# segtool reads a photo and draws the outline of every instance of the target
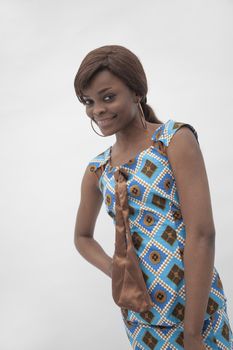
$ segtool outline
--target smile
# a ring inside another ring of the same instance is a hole
[[[117,116],[115,114],[115,116],[108,118],[104,119],[97,121],[99,120],[96,121],[99,126],[105,126],[111,123],[112,119],[113,119]]]

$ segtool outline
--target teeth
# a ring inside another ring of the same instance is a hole
[[[104,119],[100,121],[98,121],[99,126],[100,125],[103,125],[108,124],[110,120],[111,120],[116,116],[112,116],[114,117]]]

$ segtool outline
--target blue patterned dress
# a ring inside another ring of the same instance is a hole
[[[129,220],[131,235],[142,273],[149,293],[154,305],[149,311],[139,313],[121,307],[121,313],[127,334],[133,349],[183,349],[183,324],[185,305],[185,287],[183,254],[185,245],[186,231],[180,208],[179,198],[174,175],[166,153],[167,148],[173,136],[181,127],[186,126],[193,132],[198,143],[198,134],[192,125],[170,119],[156,129],[151,138],[152,142],[151,146],[137,154],[135,158],[119,166],[111,167],[109,163],[112,146],[92,159],[89,163],[90,172],[95,172],[100,166],[102,171],[99,181],[99,187],[103,195],[105,206],[108,214],[115,225],[115,185],[114,172],[118,169],[123,169],[127,174],[127,186],[128,202],[130,211]],[[232,342],[232,332],[227,313],[227,300],[218,271],[214,267],[212,277],[212,283],[203,325],[203,338],[207,349],[233,349]]]

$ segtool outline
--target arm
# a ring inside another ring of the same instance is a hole
[[[94,233],[95,225],[103,200],[102,194],[98,186],[98,178],[95,173],[90,172],[87,166],[82,180],[81,189],[81,198],[76,218],[74,237],[74,243],[77,250],[88,262],[95,266],[111,278],[111,268],[112,258],[107,255],[103,249],[99,244],[93,237]]]
[[[203,158],[200,148],[191,130],[186,127],[181,127],[174,135],[167,150],[168,157],[174,173],[181,207],[182,214],[186,229],[186,239],[184,253],[184,270],[186,301],[185,307],[184,326],[184,338],[196,337],[200,337],[202,330],[211,284],[214,265],[215,243],[215,231],[212,213],[211,202],[207,176]]]

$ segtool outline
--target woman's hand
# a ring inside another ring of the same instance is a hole
[[[187,350],[206,350],[205,344],[204,344],[202,335],[195,335],[195,336],[184,334],[184,349]]]

